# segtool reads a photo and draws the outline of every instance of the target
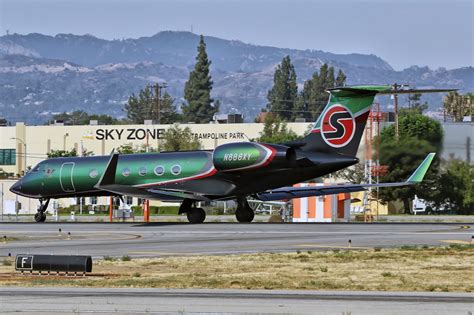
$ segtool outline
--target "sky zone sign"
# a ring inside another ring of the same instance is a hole
[[[144,139],[153,140],[157,140],[164,139],[165,135],[166,129],[162,128],[157,129],[139,128],[133,128],[119,129],[117,128],[107,129],[100,128],[95,130],[95,135],[91,132],[82,138],[87,138],[99,140],[146,140]],[[241,132],[209,132],[205,133],[192,133],[191,135],[198,140],[215,139],[247,139],[246,135]]]

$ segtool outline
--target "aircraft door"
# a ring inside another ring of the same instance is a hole
[[[62,164],[60,171],[60,175],[59,177],[61,186],[64,192],[74,192],[75,190],[74,184],[73,181],[73,171],[75,164],[74,162],[67,162]]]

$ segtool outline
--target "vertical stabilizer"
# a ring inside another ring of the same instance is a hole
[[[390,90],[390,86],[357,86],[348,88],[338,88],[329,90],[330,96],[328,103],[315,123],[310,134],[306,136],[305,140],[306,144],[302,149],[306,151],[315,151],[331,153],[337,153],[349,156],[354,156],[356,155],[375,95],[381,91]]]

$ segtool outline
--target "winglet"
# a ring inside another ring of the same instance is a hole
[[[422,181],[429,167],[430,166],[435,155],[435,153],[429,153],[425,159],[423,161],[407,180],[406,182],[411,183],[418,183]]]

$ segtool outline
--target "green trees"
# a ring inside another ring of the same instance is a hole
[[[174,125],[165,131],[164,136],[164,141],[160,147],[162,151],[177,151],[196,150],[200,149],[201,145],[198,139],[193,136],[191,131],[189,127],[181,128],[178,124],[174,124]]]
[[[100,123],[109,125],[113,124],[117,124],[119,122],[117,119],[105,114],[98,115],[96,114],[88,114],[87,112],[80,110],[69,113],[64,112],[60,114],[53,115],[53,119],[56,120],[62,121],[66,124],[79,125],[88,125],[91,120],[96,120]]]
[[[428,108],[428,104],[427,102],[421,103],[420,99],[422,94],[420,93],[416,93],[414,94],[410,94],[408,97],[408,108],[404,108],[400,109],[400,112],[412,112],[416,114],[421,114]]]
[[[174,100],[166,91],[163,96],[161,93],[162,86],[157,84],[153,86],[147,85],[142,89],[141,89],[137,96],[133,93],[129,98],[127,103],[125,106],[125,110],[127,114],[127,117],[132,123],[141,124],[146,120],[150,119],[158,123],[167,124],[174,123],[180,120],[180,117],[174,105]]]
[[[290,129],[288,130],[286,123],[277,115],[270,113],[266,115],[264,123],[264,128],[259,137],[257,141],[261,142],[270,143],[284,143],[296,140],[298,137],[298,135]]]
[[[274,74],[274,83],[272,88],[268,91],[267,98],[268,100],[267,109],[275,114],[283,120],[291,120],[296,116],[294,111],[296,106],[298,96],[298,92],[296,78],[296,74],[290,58],[287,55],[277,67]]]
[[[329,64],[323,64],[320,69],[319,73],[315,72],[310,80],[307,80],[304,85],[303,93],[302,94],[306,108],[309,113],[306,115],[307,119],[313,120],[319,116],[329,99],[329,94],[325,90],[332,88],[345,85],[346,76],[341,69],[339,69],[336,79],[334,75],[334,68],[327,65]]]
[[[128,120],[134,123],[139,124],[143,123],[145,119],[148,119],[150,111],[150,107],[152,102],[152,93],[151,88],[148,84],[145,88],[140,90],[138,96],[136,96],[133,93],[129,98],[127,103],[125,106],[125,112],[126,110]]]
[[[381,136],[380,155],[380,165],[387,165],[389,169],[389,173],[383,177],[383,181],[390,182],[397,182],[406,180],[426,156],[430,152],[436,151],[435,147],[425,140],[414,137],[407,137],[401,138],[398,142],[391,138],[387,138],[386,134]],[[423,182],[413,186],[406,186],[380,189],[379,196],[384,202],[399,199],[403,201],[405,213],[410,214],[410,202],[417,194],[420,198],[429,199],[429,190],[426,190],[426,185],[433,185],[432,181],[435,176],[439,162],[439,159],[435,158]]]
[[[77,153],[75,149],[73,149],[69,151],[61,150],[51,150],[47,155],[48,158],[63,157],[76,157],[77,155]]]
[[[200,123],[206,123],[212,120],[214,114],[219,111],[218,104],[213,104],[213,100],[211,97],[211,92],[213,83],[211,77],[209,69],[211,62],[208,58],[206,50],[206,45],[204,41],[204,37],[201,35],[198,47],[198,53],[196,58],[196,62],[194,70],[190,72],[188,81],[186,82],[184,92],[184,97],[187,103],[182,105],[184,121]]]
[[[435,152],[439,152],[442,146],[443,132],[441,124],[437,121],[421,114],[407,113],[402,113],[399,118],[399,131],[400,139],[407,138],[415,138],[419,140],[427,140],[434,148]],[[382,130],[381,135],[381,143],[388,142],[395,142],[395,126],[392,125]]]
[[[427,154],[431,152],[435,152],[439,153],[441,150],[443,135],[441,124],[437,121],[420,114],[408,113],[401,115],[399,119],[399,127],[400,139],[396,142],[395,135],[395,126],[392,125],[382,130],[380,142],[380,165],[388,165],[389,169],[389,174],[384,177],[384,181],[398,181],[405,180],[412,173]],[[439,155],[437,155],[425,178],[424,182],[418,185],[393,188],[381,189],[379,193],[380,198],[385,201],[399,199],[403,201],[405,213],[410,213],[410,200],[414,198],[415,194],[424,199],[430,199],[430,191],[429,187],[439,171]]]
[[[454,120],[452,121],[458,122],[462,121],[464,116],[474,116],[474,94],[469,93],[465,95],[461,95],[456,92],[451,92],[444,98],[444,109],[446,114]]]
[[[340,69],[339,69],[336,80],[335,87],[341,87],[345,85],[346,79],[347,78],[344,72]]]
[[[430,190],[431,194],[430,199],[436,207],[445,207],[449,209],[454,210],[459,214],[463,214],[470,215],[474,214],[474,166],[459,160],[453,159],[443,164],[434,186]]]
[[[318,72],[315,72],[310,80],[305,81],[304,87],[302,92],[298,95],[297,80],[297,76],[289,56],[285,56],[277,67],[274,74],[273,87],[268,91],[267,100],[268,98],[267,110],[274,113],[284,121],[292,121],[298,117],[303,117],[311,121],[315,119],[321,112],[327,103],[329,98],[329,93],[326,92],[327,89],[345,85],[346,76],[340,68],[338,72],[335,77],[335,69],[327,64],[323,64]]]
[[[181,115],[177,113],[176,108],[174,104],[175,100],[168,92],[165,92],[162,98],[160,98],[160,115],[157,121],[162,124],[172,124],[181,121]]]

